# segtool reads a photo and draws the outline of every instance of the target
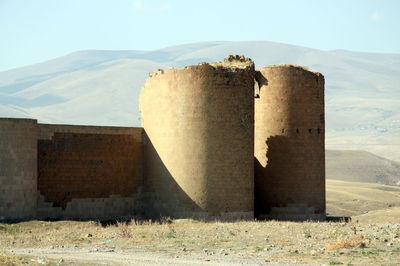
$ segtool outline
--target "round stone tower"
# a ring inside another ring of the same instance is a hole
[[[259,88],[256,92],[255,107],[255,212],[257,217],[271,219],[304,220],[310,219],[319,220],[325,220],[325,152],[324,137],[325,133],[324,112],[324,78],[322,74],[310,71],[302,67],[290,65],[279,65],[265,67],[256,72],[256,78]]]
[[[0,220],[23,220],[36,218],[37,186],[37,140],[38,136],[37,121],[30,119],[23,119],[1,118],[0,121]]]
[[[141,92],[140,99],[141,122],[146,134],[144,175],[145,179],[145,202],[149,205],[146,209],[148,217],[167,216],[178,218],[188,217],[210,219],[234,219],[253,218],[254,199],[254,65],[252,61],[242,56],[230,56],[222,62],[209,64],[205,63],[180,69],[161,70],[151,74]]]

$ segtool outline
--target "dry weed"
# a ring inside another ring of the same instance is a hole
[[[360,248],[365,248],[367,245],[367,239],[362,235],[355,235],[347,239],[341,240],[335,243],[329,244],[326,247],[327,250],[345,249]]]
[[[116,227],[117,225],[118,231],[118,235],[123,238],[132,238],[133,236],[131,228],[130,228],[128,223],[124,222],[117,222]]]

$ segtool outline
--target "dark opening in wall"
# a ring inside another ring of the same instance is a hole
[[[299,129],[297,127],[296,132],[298,135],[299,133]]]
[[[312,133],[312,129],[308,129],[308,132],[311,133]]]
[[[282,133],[284,133],[285,129],[282,129]]]
[[[317,130],[318,134],[320,134],[321,133],[321,129],[319,127]]]

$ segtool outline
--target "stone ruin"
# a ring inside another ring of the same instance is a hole
[[[325,165],[324,76],[318,73],[296,65],[274,65],[255,70],[253,61],[243,56],[227,56],[223,62],[203,63],[178,69],[159,70],[151,73],[140,94],[140,108],[142,127],[111,127],[39,124],[33,119],[0,118],[0,220],[52,219],[91,219],[106,220],[124,217],[157,219],[161,217],[230,220],[248,219],[325,220]]]

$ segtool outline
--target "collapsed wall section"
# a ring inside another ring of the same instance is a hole
[[[188,217],[210,219],[228,219],[253,218],[254,190],[253,140],[254,112],[254,63],[247,58],[231,56],[223,62],[211,64],[205,63],[180,69],[161,70],[151,74],[141,92],[140,103],[141,121],[146,134],[145,157],[145,193],[150,217],[169,216],[175,218],[183,218]]]
[[[298,66],[288,65],[277,65],[263,68],[256,72],[256,76],[259,87],[255,101],[255,213],[260,218],[299,220],[315,219],[320,220],[325,220],[325,149],[324,145],[325,137],[324,108],[324,78],[322,74],[310,71]]]
[[[0,220],[22,220],[31,219],[36,217],[37,181],[37,120],[28,119],[0,118]]]
[[[38,189],[40,193],[39,204],[39,218],[74,219],[111,219],[123,216],[141,215],[140,195],[143,183],[143,161],[142,128],[106,127],[39,124],[38,154]]]

